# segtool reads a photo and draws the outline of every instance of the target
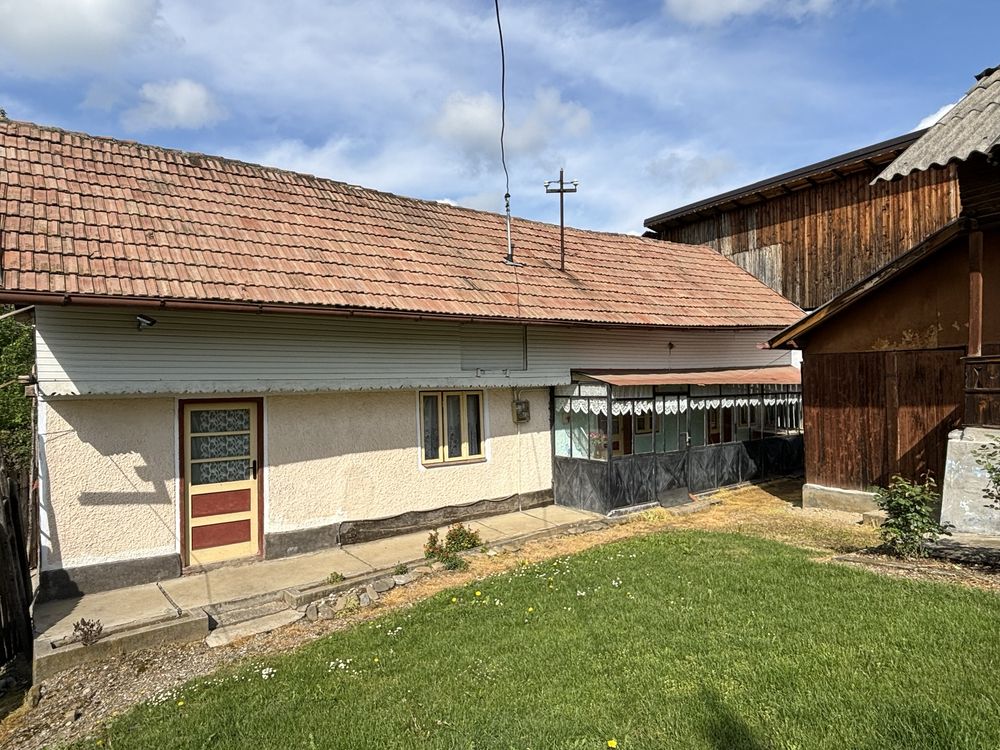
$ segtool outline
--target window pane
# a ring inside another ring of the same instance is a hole
[[[571,411],[572,456],[576,458],[590,458],[589,440],[590,422],[591,414],[587,411]]]
[[[247,458],[239,460],[213,461],[191,464],[191,484],[198,485],[237,481],[241,481],[250,478],[250,462]]]
[[[555,398],[555,424],[554,428],[555,436],[555,456],[568,457],[572,456],[571,449],[571,427],[572,415],[570,411],[570,403],[568,399]]]
[[[705,436],[706,432],[705,427],[705,410],[699,409],[695,409],[690,412],[689,423],[689,438],[691,446],[702,446],[706,444]]]
[[[440,434],[438,400],[437,395],[424,395],[422,412],[424,459],[429,461],[440,459]]]
[[[192,459],[239,457],[250,455],[250,437],[247,433],[239,435],[222,435],[196,436],[191,438],[191,455]]]
[[[191,411],[191,429],[192,433],[217,432],[230,432],[245,431],[250,429],[250,409],[229,409],[195,410]]]
[[[468,450],[470,456],[477,456],[483,454],[482,445],[480,415],[480,394],[469,394],[466,396],[467,404],[467,420]]]
[[[461,395],[452,394],[446,396],[447,454],[447,458],[462,458],[462,430],[461,407]]]
[[[676,413],[665,413],[661,415],[657,415],[657,448],[659,452],[673,452],[679,450],[680,416]]]

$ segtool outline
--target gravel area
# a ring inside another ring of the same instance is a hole
[[[24,697],[24,703],[0,722],[0,748],[31,750],[59,746],[94,733],[100,724],[133,706],[188,681],[243,662],[298,647],[327,634],[382,615],[390,608],[407,607],[441,590],[510,569],[522,563],[570,554],[596,545],[673,528],[689,528],[750,534],[815,550],[818,558],[896,576],[946,581],[1000,592],[1000,577],[995,573],[936,560],[900,561],[866,552],[878,542],[877,530],[861,525],[859,514],[801,508],[801,482],[786,480],[759,486],[749,486],[713,493],[708,499],[715,503],[701,512],[679,515],[660,509],[637,514],[603,528],[542,539],[495,554],[472,554],[468,571],[439,571],[386,593],[374,606],[329,620],[306,621],[211,650],[204,642],[146,650],[64,672],[25,693],[16,690],[0,697],[0,716]]]

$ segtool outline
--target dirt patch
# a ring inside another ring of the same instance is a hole
[[[860,525],[860,514],[801,508],[801,482],[789,480],[719,491],[710,498],[718,503],[700,512],[682,515],[661,509],[641,513],[599,530],[550,537],[525,544],[519,550],[495,555],[476,554],[469,558],[469,570],[458,572],[442,571],[386,593],[376,606],[333,620],[300,623],[216,649],[209,649],[203,642],[139,651],[105,662],[77,667],[33,688],[33,697],[0,725],[0,747],[30,750],[61,744],[92,734],[104,721],[158,694],[225,667],[293,649],[326,635],[381,616],[389,609],[408,607],[444,589],[512,569],[518,565],[575,553],[595,546],[673,528],[742,533],[808,548],[825,560],[850,554],[850,564],[905,577],[951,580],[973,586],[972,580],[944,574],[956,567],[948,563],[927,564],[905,572],[879,564],[878,558],[857,554],[878,542],[877,530]],[[1000,591],[999,577],[981,587]]]

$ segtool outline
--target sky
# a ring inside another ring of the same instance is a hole
[[[543,189],[563,165],[580,190],[566,197],[567,224],[591,229],[642,233],[645,218],[745,184],[905,133],[932,120],[963,95],[981,69],[1000,63],[994,35],[1000,21],[1000,3],[987,0],[500,0],[506,58],[506,148],[513,215],[557,223],[558,198]],[[502,212],[505,182],[500,160],[500,49],[493,1],[484,0],[0,0],[0,107],[13,119],[266,164],[414,197]]]

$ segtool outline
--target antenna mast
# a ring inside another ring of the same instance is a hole
[[[564,179],[564,168],[560,168],[558,187],[554,188],[550,187],[553,181],[545,181],[544,186],[547,193],[558,193],[560,204],[560,270],[565,271],[565,232],[564,209],[564,195],[567,193],[573,193],[577,192],[579,181],[574,179],[570,184],[573,187],[568,186]]]

